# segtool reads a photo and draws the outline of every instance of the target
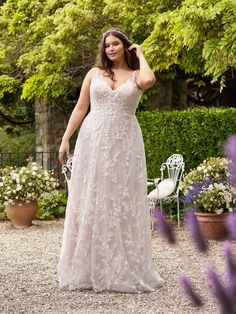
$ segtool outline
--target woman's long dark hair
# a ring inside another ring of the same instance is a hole
[[[97,54],[97,58],[95,66],[105,71],[110,78],[114,81],[114,72],[112,71],[112,67],[113,63],[112,62],[107,56],[105,50],[105,42],[106,38],[110,35],[114,36],[121,40],[124,46],[124,52],[125,60],[129,68],[133,70],[136,70],[140,68],[139,63],[139,59],[138,59],[134,50],[130,51],[128,49],[132,44],[125,33],[122,31],[118,29],[110,29],[104,33],[101,40],[100,45],[100,50],[98,56]]]

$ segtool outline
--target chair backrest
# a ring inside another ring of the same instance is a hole
[[[72,165],[73,157],[70,157],[67,161],[62,167],[62,173],[64,174],[67,184],[67,185],[69,189],[70,176],[71,178]]]
[[[185,166],[184,159],[183,161],[183,156],[179,154],[173,154],[163,163],[162,164],[160,169],[161,173],[161,180],[165,179],[165,174],[171,179],[173,180],[175,184],[175,188],[174,192],[177,193],[179,192],[179,184],[182,178]]]

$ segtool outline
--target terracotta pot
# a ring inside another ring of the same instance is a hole
[[[227,213],[220,214],[208,213],[194,212],[199,223],[199,226],[203,236],[207,239],[214,240],[223,240],[227,235],[227,230],[225,224],[225,218],[227,214]]]
[[[10,220],[15,228],[27,228],[31,226],[32,225],[32,221],[35,217],[38,209],[38,204],[37,200],[32,200],[29,202],[24,201],[26,200],[16,200],[15,199],[14,204],[9,203],[6,205],[6,209],[7,215]]]

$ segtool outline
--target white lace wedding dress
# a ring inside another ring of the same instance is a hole
[[[151,291],[163,285],[163,280],[158,273],[154,271],[152,263],[151,248],[150,216],[147,205],[146,169],[144,148],[141,131],[135,115],[135,111],[141,96],[141,92],[136,85],[134,71],[127,81],[113,90],[98,71],[92,80],[90,89],[91,105],[91,110],[84,120],[80,129],[74,153],[72,175],[68,200],[63,238],[58,270],[59,285],[63,288],[74,289],[92,289],[97,292],[104,290],[137,293],[144,291]]]

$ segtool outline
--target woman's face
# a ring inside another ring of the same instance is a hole
[[[113,62],[122,61],[120,60],[124,59],[124,46],[122,41],[118,38],[112,35],[109,35],[105,40],[105,52],[108,58]]]

